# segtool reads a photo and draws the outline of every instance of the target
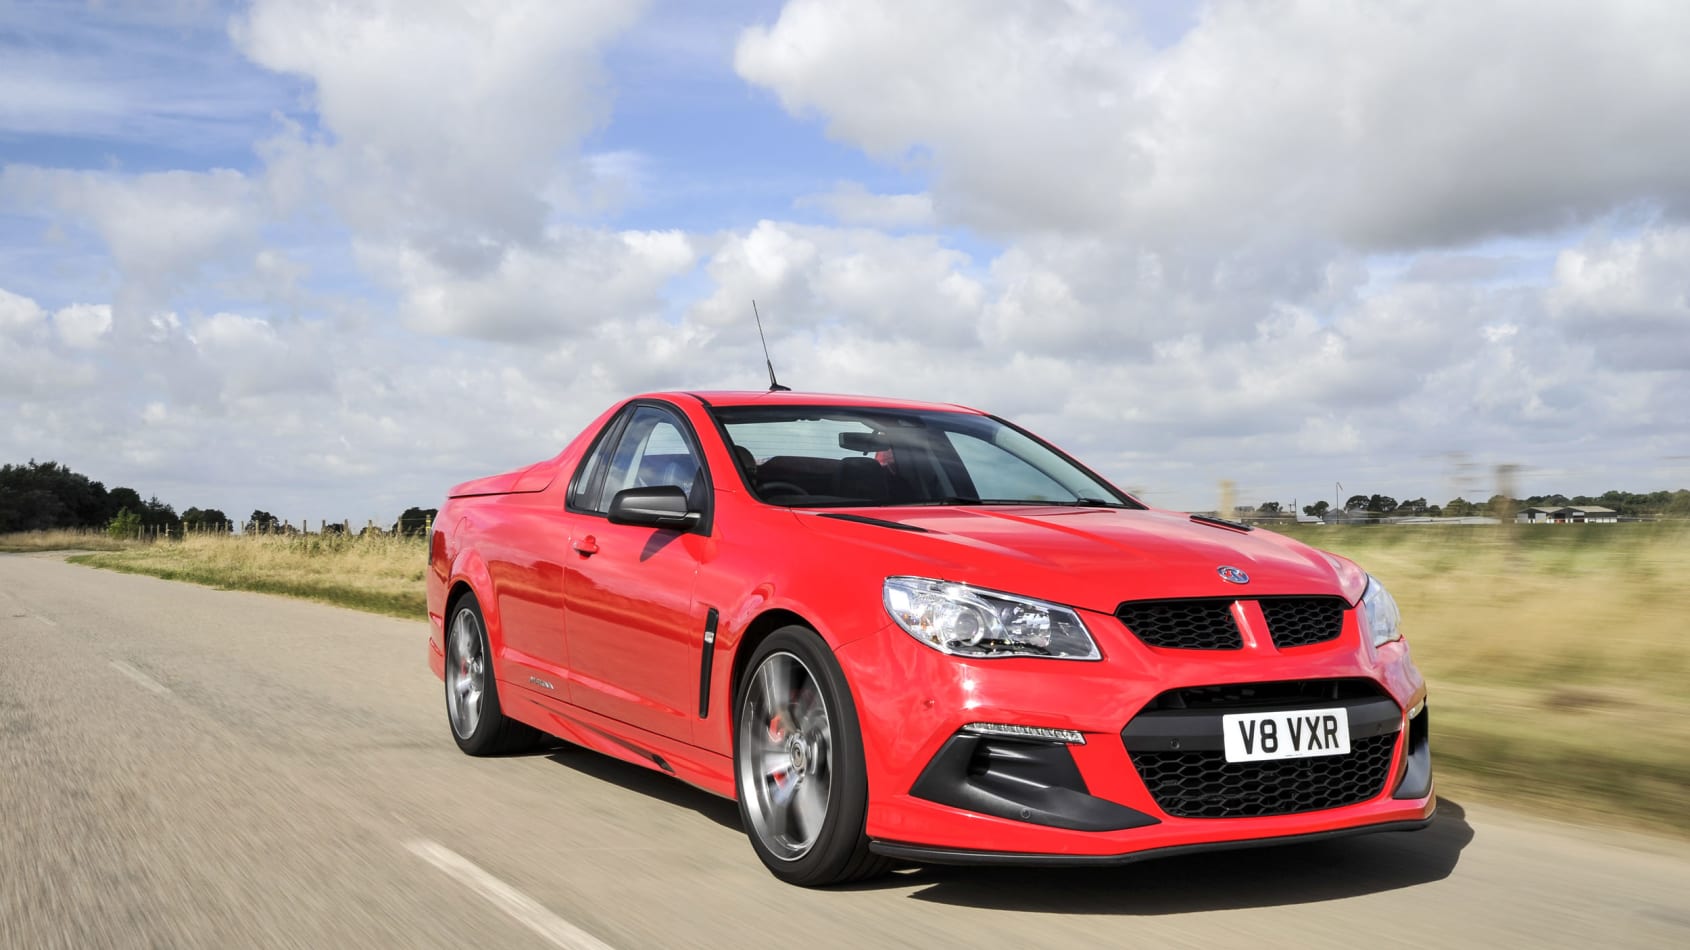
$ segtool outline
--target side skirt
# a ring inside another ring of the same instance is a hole
[[[711,793],[730,799],[734,798],[734,783],[731,758],[659,735],[550,697],[540,698],[531,690],[507,681],[500,681],[500,700],[506,715],[558,738],[613,757],[671,775]]]

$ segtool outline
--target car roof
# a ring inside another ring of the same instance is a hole
[[[983,414],[980,410],[958,405],[884,397],[826,393],[783,391],[676,391],[648,394],[648,397],[663,398],[673,400],[685,397],[695,398],[710,406],[826,406],[918,410]]]

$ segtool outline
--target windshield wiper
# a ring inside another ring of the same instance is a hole
[[[1122,508],[1127,507],[1121,503],[1092,498],[1078,498],[1070,500],[1004,499],[986,499],[979,503],[990,505],[1019,506],[1066,507],[1095,507]]]
[[[1120,509],[1130,507],[1121,503],[1092,498],[1080,498],[1069,500],[1007,499],[985,499],[955,496],[948,496],[943,498],[926,500],[888,503],[885,507],[922,506],[977,506],[981,505],[1006,506],[1077,507],[1098,507]]]

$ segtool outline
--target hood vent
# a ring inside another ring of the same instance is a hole
[[[1253,526],[1243,523],[1205,515],[1193,514],[1189,518],[1193,522],[1246,532],[1254,530]]]
[[[883,527],[898,530],[927,533],[927,529],[914,525],[860,515],[841,513],[818,514],[819,517]]]

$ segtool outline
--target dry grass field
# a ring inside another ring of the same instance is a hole
[[[208,535],[148,544],[129,543],[121,550],[74,556],[73,561],[94,566],[213,586],[292,596],[407,618],[422,618],[425,612],[424,577],[427,549],[424,539],[376,535]]]
[[[1686,627],[1690,606],[1690,524],[1540,526],[1443,526],[1302,528],[1295,534],[1314,545],[1352,557],[1383,580],[1400,602],[1415,657],[1431,681],[1434,746],[1442,790],[1544,806],[1576,816],[1598,814],[1629,824],[1690,835],[1690,671]],[[419,539],[326,536],[204,537],[149,545],[70,535],[0,537],[0,550],[117,548],[74,558],[83,563],[204,584],[297,596],[404,617],[422,617],[426,547]]]
[[[115,551],[138,546],[139,542],[113,539],[104,530],[82,529],[62,529],[58,530],[27,532],[0,535],[0,553],[22,553],[56,551]]]
[[[1431,681],[1434,751],[1443,788],[1587,813],[1597,811],[1628,824],[1690,834],[1690,648],[1685,629],[1690,613],[1690,526],[1679,524],[1596,524],[1524,526],[1421,526],[1304,529],[1300,538],[1352,558],[1383,580],[1398,600],[1416,660]]]

